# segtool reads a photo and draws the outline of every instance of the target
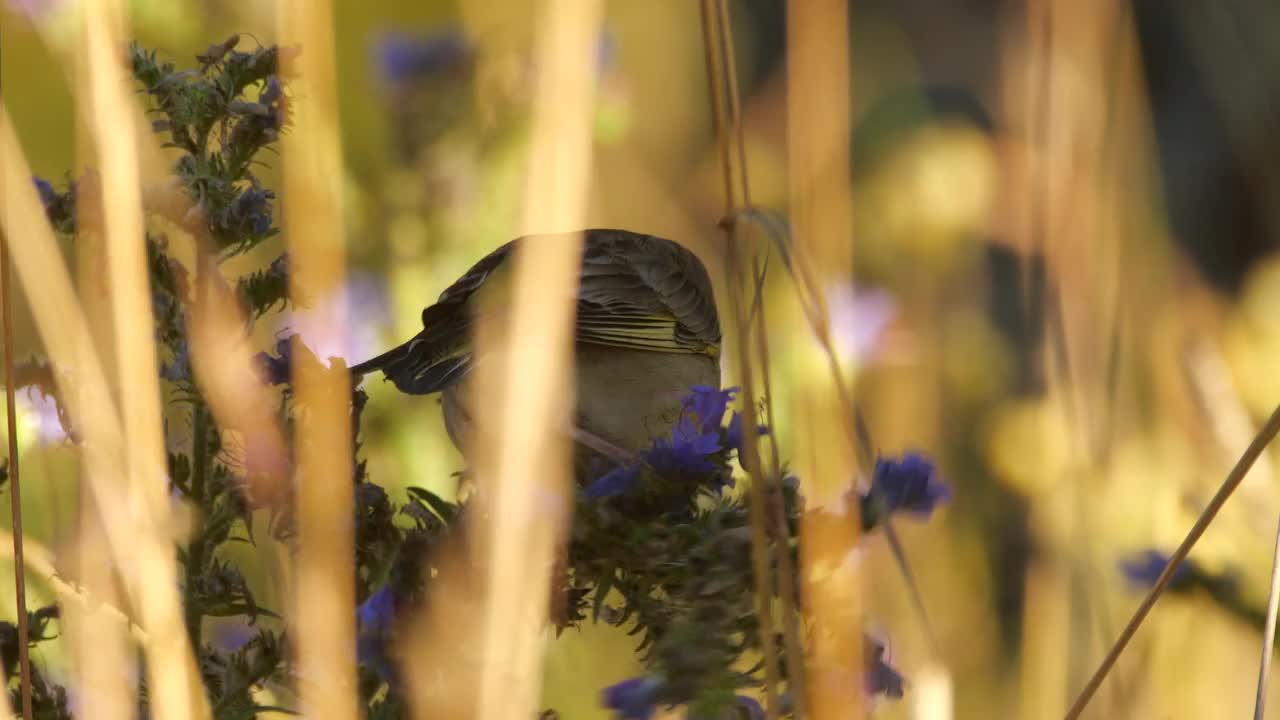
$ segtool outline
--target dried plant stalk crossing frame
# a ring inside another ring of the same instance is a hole
[[[788,170],[793,242],[792,254],[801,308],[808,317],[794,327],[813,326],[832,369],[829,378],[814,378],[796,391],[797,437],[804,438],[805,448],[797,448],[796,468],[816,501],[841,497],[856,474],[852,399],[830,345],[830,321],[825,308],[824,290],[830,282],[846,279],[852,267],[852,195],[849,165],[850,88],[847,1],[843,0],[793,0],[787,4]],[[817,532],[814,525],[802,522],[801,562],[806,611],[813,623],[831,629],[816,638],[809,652],[809,704],[813,718],[860,717],[864,711],[862,685],[847,678],[862,678],[861,587],[857,568],[831,573],[822,583],[813,582],[817,558],[847,557],[857,541],[857,524],[852,522]],[[821,275],[814,268],[827,269]]]
[[[486,327],[477,339],[478,353],[485,353],[487,342],[497,341],[495,364],[476,396],[482,416],[476,458],[484,520],[474,528],[487,577],[483,634],[484,671],[480,679],[479,718],[494,720],[536,716],[541,687],[544,630],[549,609],[551,571],[571,524],[570,435],[574,392],[572,384],[574,301],[583,238],[576,231],[557,241],[526,245],[517,250],[513,300],[506,332]],[[595,83],[593,58],[603,11],[599,1],[547,0],[539,10],[534,66],[539,69],[534,97],[532,134],[524,204],[524,232],[557,232],[582,228],[586,215]]]
[[[15,588],[15,598],[21,707],[23,720],[30,720],[32,716],[31,668],[29,654],[29,634],[26,597],[20,470],[17,430],[15,388],[13,315],[10,262],[8,239],[0,222],[0,310],[3,314],[4,375],[8,444],[8,472],[11,497],[11,517]],[[0,703],[0,718],[12,717],[8,699],[4,698]],[[5,191],[0,177],[0,195]],[[4,93],[0,88],[0,101]]]
[[[741,114],[736,89],[736,74],[732,65],[732,37],[724,0],[702,0],[701,13],[712,116],[717,136],[724,189],[725,271],[730,314],[737,334],[738,373],[747,428],[758,424],[755,418],[757,396],[750,354],[751,325],[743,301],[745,263],[734,217],[740,203],[749,204],[749,185],[741,132]],[[743,436],[742,456],[744,467],[750,479],[752,548],[752,560],[756,607],[765,673],[765,713],[769,720],[778,717],[780,711],[778,692],[780,669],[773,626],[769,518],[767,511],[769,490],[767,477],[762,473],[757,433],[747,432]],[[738,150],[735,177],[735,137]]]
[[[295,622],[292,628],[300,678],[301,711],[305,717],[350,720],[359,717],[355,667],[354,546],[354,505],[349,376],[339,368],[329,370],[299,362],[292,367],[298,405],[305,408],[307,422],[299,424],[295,439],[297,465],[294,469],[298,530],[293,603]],[[280,140],[285,191],[290,201],[284,204],[284,227],[289,255],[297,260],[290,274],[291,301],[338,291],[345,281],[345,254],[341,189],[344,176],[339,136],[332,4],[321,0],[284,0],[276,6],[280,46],[297,48],[299,52],[282,52],[283,71],[298,78],[298,90],[293,96],[293,126]],[[324,321],[330,332],[343,333],[348,321],[341,303],[327,303]]]
[[[75,661],[73,681],[85,709],[91,708],[93,716],[102,720],[127,720],[136,714],[136,699],[126,673],[132,653],[128,646],[124,629],[117,623],[101,623],[101,610],[88,603],[64,608],[64,620]],[[101,512],[91,497],[86,499],[79,516],[78,540],[76,548],[78,581],[96,598],[100,598],[109,605],[119,603],[111,559],[105,549]],[[85,475],[96,471],[91,468],[85,468]]]
[[[121,496],[132,514],[150,518],[143,528],[151,534],[135,547],[139,587],[138,598],[144,625],[152,630],[146,666],[150,697],[157,715],[168,718],[186,718],[209,713],[198,711],[204,697],[183,623],[175,559],[164,519],[168,514],[168,495],[153,314],[146,264],[137,136],[129,74],[123,68],[126,15],[118,0],[96,0],[85,5],[83,48],[87,73],[89,106],[85,110],[102,181],[102,228],[106,244],[122,415],[130,420],[123,428],[124,471],[128,489]],[[101,505],[101,513],[118,513],[114,505]]]

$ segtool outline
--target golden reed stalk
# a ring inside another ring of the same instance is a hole
[[[153,314],[145,257],[144,228],[135,116],[129,75],[123,67],[126,30],[124,7],[116,0],[96,0],[85,5],[82,52],[86,61],[89,106],[84,110],[102,182],[102,228],[106,246],[122,418],[130,419],[122,428],[126,490],[115,494],[116,505],[102,505],[101,512],[146,518],[132,553],[138,565],[138,601],[144,626],[151,630],[146,666],[150,702],[158,718],[187,718],[209,714],[183,623],[171,533],[164,519],[170,516]]]
[[[432,558],[435,578],[426,614],[416,620],[408,639],[401,644],[416,718],[535,718],[539,708],[553,565],[564,547],[571,520],[570,437],[574,390],[572,381],[574,295],[581,250],[580,230],[586,218],[595,82],[595,53],[602,12],[602,3],[546,0],[538,6],[534,62],[537,69],[523,219],[517,234],[569,232],[561,241],[530,245],[517,250],[511,290],[500,309],[487,302],[477,318],[470,407],[475,408],[466,455],[478,489],[466,514],[466,527]]]
[[[805,494],[818,505],[829,504],[844,495],[856,473],[855,435],[851,430],[852,399],[829,347],[830,327],[825,307],[824,289],[851,276],[853,242],[849,136],[851,87],[847,0],[793,0],[787,4],[787,135],[789,190],[794,259],[798,287],[808,298],[799,298],[810,319],[796,317],[792,327],[805,327],[813,323],[833,369],[830,377],[813,377],[796,389],[794,415],[799,424],[794,436],[805,441],[795,455],[796,472],[805,484]],[[815,525],[802,521],[801,569],[807,618],[827,631],[814,636],[808,654],[808,696],[811,715],[815,719],[861,717],[865,710],[862,677],[861,574],[855,565],[827,569],[825,580],[815,581],[816,559],[848,557],[858,538],[857,523],[831,524],[819,534]]]
[[[32,719],[32,679],[29,652],[29,621],[26,589],[24,536],[15,388],[15,372],[14,357],[16,353],[13,328],[13,302],[11,262],[8,246],[9,242],[0,228],[0,310],[2,314],[3,336],[5,399],[8,459],[7,468],[10,490],[11,524],[14,530],[11,541],[14,563],[16,626],[18,649],[18,668],[20,683],[20,706],[24,720]],[[0,717],[7,718],[12,715],[6,697],[0,704]],[[0,101],[4,91],[0,88]],[[0,183],[0,194],[4,186]]]
[[[565,242],[528,245],[517,251],[513,300],[507,329],[485,328],[477,339],[480,356],[494,350],[501,360],[482,374],[476,401],[482,415],[476,457],[481,514],[473,538],[486,575],[482,642],[483,660],[477,717],[488,720],[536,716],[541,693],[544,633],[549,610],[552,567],[564,544],[571,519],[570,443],[568,434],[575,400],[572,382],[574,295],[565,290],[576,286],[582,238],[575,234]],[[534,66],[538,68],[524,206],[523,232],[573,231],[581,228],[586,218],[595,81],[594,56],[602,12],[601,2],[547,0],[539,10]]]
[[[354,563],[354,504],[349,381],[346,374],[298,364],[293,367],[297,403],[305,409],[308,422],[298,425],[295,479],[299,537],[293,598],[294,624],[291,628],[296,645],[303,716],[331,720],[354,720],[359,717],[355,661]],[[285,0],[277,5],[278,34],[281,47],[298,46],[301,51],[283,69],[300,80],[293,96],[293,127],[281,137],[284,178],[284,226],[289,254],[297,259],[290,276],[290,295],[296,301],[341,290],[346,272],[341,188],[344,177],[338,128],[332,5],[322,0]],[[333,315],[324,319],[329,331],[341,334],[347,326],[346,309],[328,303]]]
[[[729,309],[737,340],[737,373],[742,390],[741,400],[747,427],[755,426],[757,394],[751,356],[751,322],[744,306],[746,262],[741,238],[734,218],[739,208],[750,206],[749,175],[746,163],[742,122],[728,10],[723,0],[703,0],[700,7],[712,118],[718,140],[725,208],[723,227],[725,231],[724,261]],[[762,472],[758,436],[753,432],[744,432],[742,454],[743,464],[750,480],[750,523],[752,538],[752,561],[756,612],[760,625],[761,651],[765,674],[765,712],[767,720],[774,720],[780,712],[778,690],[781,675],[773,621],[772,587],[768,504],[772,501],[769,477]]]

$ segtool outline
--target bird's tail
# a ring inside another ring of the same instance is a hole
[[[380,370],[384,370],[389,366],[405,355],[413,340],[413,339],[387,351],[375,357],[350,367],[349,371],[354,376],[362,376]]]
[[[422,395],[441,391],[461,378],[469,367],[471,355],[464,315],[433,324],[406,342],[375,357],[351,367],[350,371],[355,378],[380,370],[401,391],[409,394]]]

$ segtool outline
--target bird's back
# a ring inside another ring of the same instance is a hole
[[[709,278],[700,260],[680,244],[660,237],[613,229],[585,230],[577,297],[576,340],[581,346],[702,356],[718,359],[721,335]],[[436,303],[423,311],[423,331],[397,348],[352,368],[358,375],[380,369],[400,390],[412,394],[430,394],[459,383],[470,367],[472,322],[477,298],[485,292],[505,292],[515,249],[523,244],[564,241],[571,235],[530,235],[507,243],[484,257],[441,293]]]

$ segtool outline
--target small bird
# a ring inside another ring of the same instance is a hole
[[[710,281],[703,263],[683,246],[664,238],[616,229],[586,229],[577,291],[575,337],[577,401],[576,413],[579,472],[585,471],[584,462],[603,447],[635,453],[669,431],[679,418],[683,399],[694,385],[719,386],[721,333]],[[453,444],[461,450],[470,420],[465,384],[473,364],[472,322],[481,298],[492,292],[507,292],[516,245],[564,240],[564,235],[521,236],[487,255],[444,291],[422,314],[423,330],[403,344],[350,369],[358,376],[379,370],[403,392],[418,395],[440,392],[446,427]]]

